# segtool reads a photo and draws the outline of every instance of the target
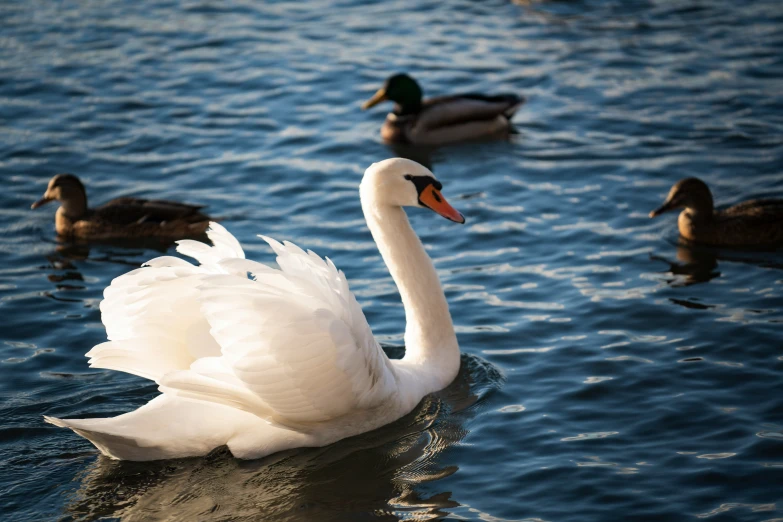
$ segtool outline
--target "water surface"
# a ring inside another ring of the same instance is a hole
[[[648,220],[676,179],[698,175],[710,184],[720,205],[759,195],[783,196],[783,11],[776,0],[741,3],[724,1],[414,2],[305,1],[301,2],[47,2],[36,0],[0,4],[0,309],[4,325],[0,339],[0,508],[7,520],[535,520],[558,521],[661,520],[783,520],[783,272],[780,252],[743,252],[678,246],[674,216]],[[469,220],[463,228],[422,210],[409,213],[442,278],[464,355],[462,374],[454,384],[390,427],[325,448],[295,451],[255,462],[240,462],[219,451],[207,458],[147,464],[119,463],[102,458],[86,440],[42,422],[42,416],[116,415],[134,409],[157,394],[155,384],[121,373],[88,369],[83,353],[105,339],[98,304],[109,281],[160,252],[148,246],[107,245],[73,248],[55,242],[52,207],[29,211],[53,174],[69,170],[84,178],[93,204],[124,194],[171,198],[209,205],[257,261],[274,262],[257,233],[291,241],[330,257],[346,272],[378,339],[399,357],[405,323],[399,298],[362,219],[357,188],[364,168],[395,153],[378,139],[384,111],[358,109],[391,72],[409,71],[432,95],[459,91],[520,92],[530,100],[514,119],[520,133],[507,142],[446,147],[426,155],[450,200]]]

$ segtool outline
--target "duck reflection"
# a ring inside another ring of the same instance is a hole
[[[88,259],[93,261],[119,264],[136,268],[141,265],[139,259],[152,252],[164,254],[175,244],[175,240],[160,238],[138,238],[71,241],[58,237],[55,252],[47,256],[52,268],[60,269],[65,268],[75,268],[72,261],[84,261]],[[210,244],[206,233],[187,238]]]
[[[118,249],[127,251],[125,257],[137,255],[132,251],[151,251],[164,253],[176,243],[177,239],[154,237],[124,238],[114,238],[95,240],[73,240],[57,236],[55,250],[62,257],[74,260],[86,260],[89,256],[91,249],[108,252]],[[181,237],[191,239],[210,244],[208,236],[204,233]]]
[[[435,151],[435,147],[402,143],[387,143],[388,147],[392,150],[395,156],[406,158],[416,162],[426,167],[433,172],[433,156]]]
[[[718,270],[717,251],[711,248],[688,243],[681,239],[677,245],[676,256],[677,261],[671,261],[661,256],[650,255],[651,260],[661,261],[670,265],[667,273],[675,277],[664,279],[666,283],[673,287],[680,287],[707,282],[721,275]]]
[[[96,241],[78,240],[68,240],[58,236],[51,252],[45,255],[47,264],[39,268],[50,272],[46,278],[55,285],[57,293],[86,290],[86,280],[77,265],[88,260],[92,262],[118,264],[126,267],[137,268],[145,261],[150,258],[150,251],[163,254],[173,245],[175,241],[158,238],[145,238],[113,239]],[[81,301],[78,299],[59,297],[47,292],[48,297],[63,301]],[[207,238],[205,234],[194,238],[207,243]]]
[[[40,267],[42,270],[51,271],[47,276],[48,281],[54,284],[57,293],[63,292],[80,291],[86,289],[85,279],[82,273],[78,270],[77,265],[72,261],[86,259],[86,255],[83,256],[77,253],[64,255],[60,252],[60,245],[58,245],[52,253],[46,254],[47,264]],[[43,294],[53,299],[68,302],[80,302],[80,299],[76,299],[58,296],[47,291]]]
[[[426,397],[413,413],[386,427],[321,448],[291,450],[256,461],[242,461],[232,458],[226,449],[221,449],[203,458],[141,463],[113,461],[100,456],[83,474],[82,484],[68,510],[72,518],[92,520],[104,517],[118,517],[124,520],[311,520],[315,521],[346,520],[439,520],[449,515],[448,510],[460,505],[448,492],[424,494],[417,488],[421,483],[438,481],[456,472],[458,467],[444,464],[443,451],[463,438],[467,432],[463,425],[475,412],[475,405],[500,384],[501,378],[492,366],[473,356],[463,356],[460,374],[449,387],[434,395]]]
[[[721,276],[721,273],[718,269],[718,261],[756,265],[765,268],[783,270],[783,263],[779,263],[781,249],[734,249],[714,247],[696,244],[679,237],[676,247],[676,255],[677,261],[671,261],[661,256],[651,255],[650,259],[663,262],[669,264],[669,269],[666,273],[675,277],[664,278],[665,282],[673,287],[687,286],[699,283],[704,283]]]

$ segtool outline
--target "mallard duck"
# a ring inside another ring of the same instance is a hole
[[[404,207],[427,208],[453,222],[466,221],[443,197],[441,184],[428,169],[408,159],[394,158],[369,166],[360,185],[360,198],[367,225],[401,295],[407,323],[404,338],[407,352],[401,360],[390,360],[379,345],[345,277],[331,261],[293,245],[262,236],[276,254],[279,269],[246,259],[240,243],[223,227],[213,223],[207,233],[214,247],[188,240],[179,242],[178,251],[201,262],[196,266],[178,257],[164,256],[118,278],[106,290],[100,307],[109,340],[88,352],[91,366],[126,372],[156,381],[162,394],[135,411],[111,418],[73,419],[46,418],[47,422],[74,430],[111,458],[139,461],[204,455],[223,444],[238,458],[258,458],[286,449],[323,446],[388,424],[411,412],[426,395],[443,389],[453,381],[460,369],[460,351],[447,302],[433,263],[409,222]]]
[[[94,209],[88,207],[86,192],[84,186],[78,177],[72,174],[58,174],[51,179],[46,191],[41,199],[32,204],[31,208],[35,209],[52,201],[59,201],[61,205],[56,214],[55,221],[56,232],[63,237],[84,239],[137,238],[177,238],[198,236],[205,233],[210,220],[209,216],[201,213],[202,206],[195,206],[172,201],[143,199],[132,197],[121,197],[110,201]]]
[[[697,178],[687,178],[679,181],[672,187],[663,205],[648,215],[652,218],[668,211],[680,208],[685,209],[679,214],[678,225],[680,234],[686,239],[694,242],[719,246],[770,246],[783,244],[783,199],[761,199],[746,201],[722,210],[715,210],[710,190],[704,182]]]
[[[361,106],[365,110],[387,100],[395,102],[394,110],[388,114],[381,130],[381,136],[386,142],[407,143],[415,145],[438,145],[473,140],[505,138],[513,131],[510,120],[519,107],[526,101],[523,97],[512,94],[503,94],[491,96],[479,94],[467,94],[437,97],[422,100],[423,93],[418,83],[407,74],[396,74],[387,79],[383,87]]]

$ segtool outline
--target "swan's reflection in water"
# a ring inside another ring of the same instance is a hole
[[[414,412],[392,424],[370,433],[344,440],[325,448],[293,450],[255,461],[238,461],[225,450],[217,450],[205,458],[143,463],[118,462],[101,457],[84,471],[81,485],[67,511],[76,520],[94,520],[103,517],[116,517],[127,521],[170,520],[280,520],[303,521],[388,520],[436,520],[447,516],[449,508],[460,506],[447,490],[434,494],[421,492],[417,487],[424,482],[431,483],[457,472],[442,455],[443,451],[463,438],[467,432],[464,425],[475,413],[479,403],[501,383],[501,377],[494,367],[475,357],[463,355],[461,372],[448,388],[424,399]],[[428,492],[437,487],[429,485]]]

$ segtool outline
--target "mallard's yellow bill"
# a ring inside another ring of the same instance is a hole
[[[386,100],[387,100],[385,88],[380,88],[371,98],[362,104],[362,110],[366,110]]]

